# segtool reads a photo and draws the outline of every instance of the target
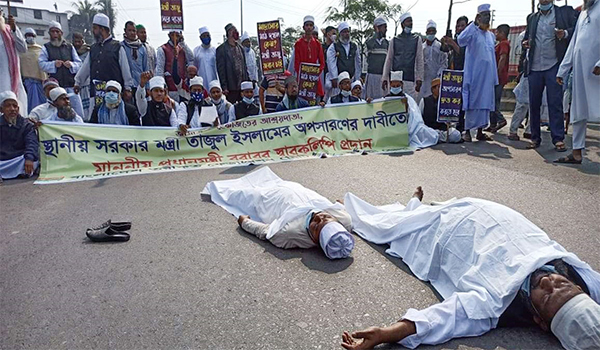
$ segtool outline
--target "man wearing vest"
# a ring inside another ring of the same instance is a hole
[[[263,113],[259,103],[254,99],[254,84],[250,81],[245,81],[241,83],[242,100],[234,104],[229,110],[230,117],[229,118],[230,121],[243,119],[244,118],[258,115]]]
[[[60,86],[71,92],[75,84],[75,77],[81,66],[82,62],[73,45],[69,43],[62,37],[63,33],[61,24],[54,21],[49,24],[50,41],[44,45],[41,51],[38,62],[41,69],[59,82]]]
[[[157,49],[157,54],[155,76],[163,76],[166,82],[169,96],[177,102],[179,102],[179,89],[178,87],[181,83],[181,88],[186,91],[189,91],[189,88],[185,82],[187,76],[186,71],[188,65],[193,65],[193,54],[184,42],[181,32],[176,31],[172,31],[168,33],[169,37],[169,41]]]
[[[350,28],[347,22],[343,22],[338,25],[339,40],[328,47],[327,58],[327,63],[331,80],[332,89],[330,96],[336,95],[339,93],[338,84],[338,75],[345,71],[349,73],[351,81],[354,81],[360,79],[361,71],[361,54],[356,43],[350,41]]]
[[[88,78],[90,79],[90,96],[95,98],[96,94],[95,87],[96,83],[105,83],[111,80],[117,81],[123,87],[125,100],[130,100],[132,96],[131,92],[134,85],[126,53],[120,42],[114,39],[110,32],[109,18],[103,14],[96,14],[93,19],[93,32],[96,42],[92,45],[89,53],[75,77],[75,84],[74,89],[75,93],[79,93],[81,86],[84,86]],[[94,100],[90,101],[90,109],[93,110],[94,106]]]
[[[340,93],[334,96],[329,99],[328,104],[336,104],[352,102],[359,102],[360,98],[356,97],[351,94],[351,80],[348,72],[343,72],[338,75],[339,83],[339,87]]]
[[[389,45],[389,41],[386,39],[387,25],[386,21],[381,15],[374,20],[374,35],[366,42],[367,52],[367,62],[368,66],[364,94],[365,98],[377,99],[384,96],[384,92],[382,89],[382,75],[388,49]]]
[[[28,108],[27,115],[36,107],[46,102],[46,98],[44,95],[44,91],[42,83],[46,80],[46,73],[40,69],[38,61],[41,53],[42,47],[36,43],[37,34],[32,28],[28,28],[23,32],[27,43],[27,52],[19,54],[20,62],[21,74],[27,94],[28,104]]]
[[[383,71],[383,76],[382,89],[387,92],[388,88],[389,76],[391,71],[402,71],[404,80],[404,92],[412,97],[418,104],[419,100],[419,94],[423,80],[424,72],[424,63],[422,46],[422,42],[420,36],[412,33],[412,27],[413,23],[411,14],[407,12],[400,17],[401,24],[403,31],[390,41],[386,60]]]

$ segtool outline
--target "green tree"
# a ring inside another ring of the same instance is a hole
[[[112,0],[96,0],[95,4],[98,8],[100,12],[105,14],[109,18],[111,34],[112,32],[114,36],[114,28],[116,24],[117,15],[117,11],[114,4],[113,4]]]
[[[283,30],[281,34],[282,38],[282,47],[284,48],[288,55],[291,55],[292,50],[296,41],[301,37],[303,33],[303,29],[300,27],[285,27],[281,26]]]
[[[71,32],[78,32],[82,33],[86,41],[89,43],[93,42],[92,25],[93,18],[98,12],[97,7],[88,0],[81,0],[72,3],[72,7],[76,10],[74,11],[69,11],[70,15],[69,24]]]

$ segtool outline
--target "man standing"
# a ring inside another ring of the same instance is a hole
[[[336,28],[332,26],[327,26],[324,33],[325,42],[322,45],[324,56],[324,61],[327,62],[327,51],[329,47],[335,42],[337,37],[336,32],[337,34]],[[321,84],[323,85],[325,94],[325,98],[330,97],[330,91],[332,88],[331,84],[331,80],[328,68],[326,64],[322,74],[321,75]]]
[[[251,41],[249,36],[247,32],[244,32],[241,39],[241,43],[244,49],[246,63],[249,79],[254,85],[254,97],[258,97],[258,69],[257,64],[256,55],[255,51],[251,48]]]
[[[136,28],[137,32],[137,36],[144,46],[146,50],[147,56],[147,62],[148,70],[154,75],[156,63],[156,51],[147,41],[147,35],[145,27],[141,24],[137,24],[135,28]]]
[[[404,92],[409,95],[418,103],[424,74],[424,63],[422,45],[420,36],[412,33],[413,20],[411,14],[407,12],[400,17],[402,32],[393,39],[390,42],[383,71],[382,89],[387,92],[391,71],[402,71],[404,80]]]
[[[313,36],[314,26],[314,16],[305,16],[303,24],[304,34],[301,38],[298,39],[294,45],[294,70],[299,77],[301,63],[319,64],[321,73],[325,68],[325,61],[321,45]],[[323,99],[324,93],[323,85],[320,79],[319,80],[317,90],[317,99]]]
[[[490,124],[489,131],[494,133],[508,124],[506,120],[500,111],[501,98],[504,87],[504,85],[508,83],[508,75],[510,48],[510,43],[507,38],[511,28],[505,24],[501,24],[496,29],[496,39],[498,43],[495,48],[495,54],[497,67],[498,83],[495,87],[495,109],[490,116]]]
[[[211,45],[211,35],[207,27],[201,27],[199,31],[202,44],[194,49],[194,64],[198,70],[198,75],[203,78],[203,82],[208,83],[214,80],[218,80],[218,76],[216,60],[216,48]]]
[[[453,70],[464,70],[465,48],[459,46],[456,42],[458,37],[466,27],[469,22],[468,17],[464,16],[460,16],[457,20],[455,27],[455,34],[454,39],[448,36],[444,36],[442,39],[442,51],[449,52],[449,68]]]
[[[585,145],[587,122],[600,122],[600,105],[598,97],[600,96],[600,62],[598,54],[600,50],[600,6],[597,0],[584,0],[583,10],[580,15],[570,44],[557,74],[557,82],[562,85],[571,70],[573,74],[572,89],[571,122],[573,126],[573,153],[554,162],[560,163],[581,164]]]
[[[52,21],[49,26],[50,41],[43,46],[39,59],[39,65],[42,70],[49,74],[50,77],[57,79],[61,87],[72,91],[75,84],[75,77],[82,63],[73,45],[69,43],[62,37],[63,31],[60,23]]]
[[[232,104],[237,102],[242,99],[240,87],[242,82],[248,80],[248,74],[244,50],[238,42],[239,36],[239,32],[233,24],[229,23],[225,28],[227,40],[217,48],[216,53],[217,70],[223,93]]]
[[[25,39],[19,29],[16,25],[15,20],[10,14],[8,17],[8,23],[6,23],[0,8],[0,73],[0,91],[12,91],[16,94],[20,111],[27,111],[27,96],[22,81],[20,71],[20,62],[18,54],[27,52],[27,45]]]
[[[422,44],[424,60],[424,79],[421,91],[421,97],[427,97],[431,95],[431,84],[432,80],[441,76],[442,71],[448,67],[448,59],[447,54],[441,51],[441,43],[436,39],[437,29],[437,25],[433,20],[429,20],[426,29],[426,41]]]
[[[387,26],[386,20],[381,15],[374,20],[374,35],[366,42],[367,54],[367,71],[364,95],[367,98],[376,99],[384,96],[384,92],[382,89],[382,75],[387,53],[389,46],[389,42],[386,38]]]
[[[83,36],[81,33],[75,32],[72,36],[72,42],[73,46],[76,50],[81,60],[83,63],[89,54],[90,47],[85,41]],[[80,87],[80,93],[79,93],[82,103],[82,105],[84,112],[83,118],[86,122],[89,118],[91,113],[90,104],[90,86],[89,79],[85,83],[84,81],[84,85]]]
[[[36,43],[36,32],[31,28],[27,28],[24,32],[26,43],[27,41],[27,52],[19,54],[20,59],[21,73],[27,94],[28,104],[28,109],[27,113],[30,113],[32,109],[46,101],[43,90],[42,83],[46,78],[46,73],[40,69],[38,62],[42,47]]]
[[[530,119],[532,142],[527,148],[534,149],[541,145],[540,118],[540,112],[544,88],[546,88],[547,99],[549,111],[549,124],[553,143],[556,150],[562,152],[567,150],[564,141],[564,130],[562,100],[563,93],[562,88],[556,81],[556,77],[560,63],[563,59],[577,21],[577,13],[571,6],[555,7],[552,0],[539,0],[539,11],[529,15],[527,19],[527,27],[523,43],[524,47],[529,49],[529,56],[528,72],[530,100]]]
[[[92,98],[96,96],[95,83],[104,84],[111,80],[115,80],[123,87],[125,100],[131,99],[131,92],[134,85],[126,53],[120,42],[114,39],[110,32],[109,18],[103,14],[96,14],[93,20],[93,32],[96,42],[92,46],[89,55],[87,56],[75,78],[75,85],[74,89],[76,93],[80,93],[80,87],[85,86],[86,82],[90,82],[90,95]],[[95,106],[89,105],[91,109]]]
[[[142,42],[138,39],[136,27],[134,22],[129,21],[125,23],[124,34],[124,39],[121,43],[127,55],[128,61],[131,71],[132,78],[135,86],[138,86],[140,82],[141,73],[148,71],[148,62],[146,49]],[[134,101],[127,101],[128,103],[132,103]]]
[[[493,34],[488,31],[491,15],[489,4],[483,4],[478,7],[478,13],[475,19],[458,37],[458,44],[462,47],[466,47],[463,87],[463,109],[465,113],[465,141],[470,142],[472,138],[469,130],[477,129],[477,139],[483,141],[491,141],[490,137],[482,132],[489,123],[490,112],[495,110],[494,99],[495,99],[494,88],[498,83],[496,61],[494,55],[495,39]]]
[[[189,91],[189,88],[185,82],[187,65],[193,65],[193,55],[184,42],[181,32],[177,31],[172,31],[168,33],[169,41],[157,49],[157,55],[155,76],[163,76],[166,82],[169,96],[177,102],[180,102],[178,84],[184,90]]]
[[[338,75],[344,72],[348,72],[351,81],[359,80],[362,72],[361,59],[361,54],[356,43],[350,41],[350,27],[347,22],[343,22],[338,25],[338,31],[339,35],[338,42],[332,44],[328,49],[327,55],[328,59],[327,62],[333,90],[330,95],[336,95],[339,93],[338,86]]]

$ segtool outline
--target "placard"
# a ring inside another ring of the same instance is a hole
[[[462,93],[463,71],[451,70],[443,70],[440,88],[440,95],[438,103],[438,114],[437,121],[440,123],[458,123],[462,108]]]
[[[261,62],[263,75],[279,74],[285,71],[283,59],[283,56],[281,40],[281,29],[279,20],[257,23],[257,28]]]
[[[183,31],[184,27],[183,23],[182,0],[160,0],[161,16],[161,24],[163,30],[178,30]]]
[[[308,104],[312,106],[316,105],[317,100],[318,84],[320,77],[320,64],[301,63],[300,67],[299,82],[299,91],[298,96],[304,99],[310,103]]]

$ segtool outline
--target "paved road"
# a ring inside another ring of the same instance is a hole
[[[235,178],[253,169],[246,167],[137,176],[68,184],[38,186],[23,180],[5,181],[1,188],[0,234],[2,238],[0,260],[0,349],[339,349],[341,331],[394,323],[409,307],[424,308],[438,301],[428,285],[416,279],[401,261],[385,255],[383,248],[358,239],[353,258],[329,262],[319,250],[280,250],[239,230],[233,217],[214,204],[200,199],[199,193],[208,180]],[[374,155],[345,157],[274,164],[270,167],[283,178],[301,183],[332,199],[341,198],[348,190],[377,205],[408,200],[417,185],[425,187],[425,201],[467,196],[491,199],[518,210],[571,251],[600,271],[599,195],[600,181],[600,133],[596,127],[590,129],[588,158],[583,166],[559,166],[546,162],[557,157],[546,137],[544,146],[537,152],[524,149],[525,143],[508,141],[504,135],[496,136],[497,142],[438,146],[409,155]],[[535,329],[501,329],[481,337],[454,340],[434,349],[560,349],[556,339]],[[132,241],[120,244],[99,244],[86,241],[84,230],[109,218],[133,220]]]

